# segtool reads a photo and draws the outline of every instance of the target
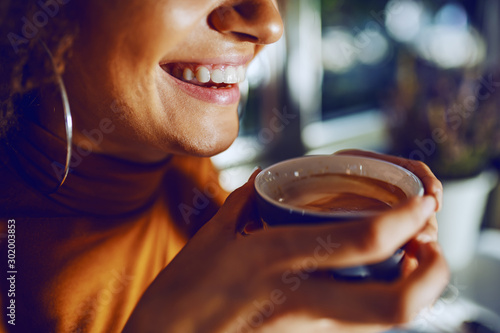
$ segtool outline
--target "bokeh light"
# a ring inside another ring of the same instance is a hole
[[[422,28],[425,15],[423,5],[414,1],[408,0],[391,0],[386,7],[386,27],[390,35],[396,40],[402,42],[408,42],[417,37]]]
[[[343,73],[348,71],[356,65],[359,50],[357,48],[354,44],[354,36],[346,29],[339,27],[332,28],[324,34],[322,45],[323,62],[325,69],[337,73]]]

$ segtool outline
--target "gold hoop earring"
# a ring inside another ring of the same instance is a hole
[[[66,148],[66,159],[63,173],[59,180],[59,183],[55,189],[48,194],[52,194],[58,191],[62,187],[66,180],[68,176],[70,168],[70,162],[72,154],[73,123],[71,111],[69,101],[64,83],[62,78],[60,74],[58,73],[57,68],[55,61],[51,52],[45,43],[40,39],[38,40],[48,55],[50,59],[53,69],[56,75],[57,81],[60,91],[63,105],[64,113],[65,124],[66,140],[67,143]]]

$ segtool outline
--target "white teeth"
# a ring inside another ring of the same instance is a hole
[[[200,66],[202,67],[199,67],[196,73],[196,77],[199,82],[201,83],[205,83],[209,82],[211,78],[210,72],[206,67]]]
[[[188,68],[186,68],[183,73],[183,77],[186,81],[190,81],[194,79],[194,74],[192,70]]]
[[[212,71],[211,76],[211,80],[215,83],[219,84],[224,82],[224,74],[221,69],[216,69]]]
[[[229,84],[237,83],[238,81],[237,72],[236,68],[232,67],[227,67],[224,73],[224,83]]]
[[[185,67],[183,70],[182,67],[177,67],[172,70],[171,74],[176,77],[185,81],[196,83],[196,81],[203,84],[211,82],[216,84],[220,84],[224,83],[231,87],[230,85],[244,82],[246,77],[246,70],[245,66],[227,66],[211,70],[204,66],[198,66],[194,72],[192,67]]]
[[[239,66],[237,69],[237,74],[238,80],[240,83],[244,81],[245,81],[246,77],[246,71],[244,66]]]

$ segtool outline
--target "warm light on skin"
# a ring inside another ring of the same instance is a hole
[[[104,118],[110,118],[116,127],[94,151],[140,162],[160,160],[170,153],[191,154],[201,156],[210,156],[225,150],[236,138],[238,130],[237,103],[226,105],[211,103],[191,96],[178,87],[160,67],[160,63],[198,63],[203,64],[232,62],[243,59],[248,63],[265,44],[273,43],[281,37],[283,28],[275,0],[239,1],[191,0],[152,0],[102,1],[93,0],[83,3],[80,32],[64,77],[68,91],[77,131],[99,128],[99,122]],[[75,135],[75,143],[85,139],[78,131]],[[113,112],[111,105],[119,106],[120,112]],[[228,7],[220,10],[221,3]]]

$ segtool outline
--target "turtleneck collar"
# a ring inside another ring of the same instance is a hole
[[[69,174],[64,184],[56,192],[50,193],[56,189],[63,172],[66,156],[66,143],[46,130],[32,122],[26,122],[22,131],[12,146],[15,151],[11,151],[11,164],[27,183],[53,201],[75,212],[100,216],[112,216],[132,214],[146,208],[158,198],[163,178],[169,164],[169,159],[153,164],[143,164],[126,161],[96,153],[88,152],[74,146],[71,161]]]

